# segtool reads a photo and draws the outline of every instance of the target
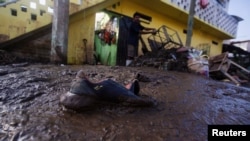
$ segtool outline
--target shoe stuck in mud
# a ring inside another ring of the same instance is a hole
[[[65,108],[75,110],[81,110],[88,109],[97,105],[101,103],[108,103],[106,102],[120,104],[128,106],[154,106],[156,102],[152,99],[148,97],[143,97],[139,96],[139,92],[140,88],[139,83],[137,79],[134,79],[131,83],[126,86],[124,86],[116,82],[111,79],[107,79],[100,81],[96,83],[92,82],[88,79],[82,69],[77,73],[76,77],[72,83],[70,90],[66,93],[61,96],[60,99],[60,104],[64,106]]]

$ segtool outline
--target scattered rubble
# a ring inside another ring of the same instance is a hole
[[[10,53],[8,53],[8,52],[4,50],[0,50],[0,65],[9,64],[13,63],[16,59],[16,57]]]
[[[219,80],[225,78],[225,77],[229,79],[235,83],[237,85],[241,85],[242,83],[246,83],[249,81],[250,71],[236,63],[228,58],[228,52],[226,52],[219,55],[212,57],[209,59],[210,69],[210,74],[211,78],[217,79]]]
[[[228,56],[228,52],[223,53],[219,55],[211,57],[205,56],[207,55],[202,54],[202,51],[192,48],[182,47],[180,48],[160,49],[156,51],[150,52],[136,58],[134,62],[129,66],[133,66],[140,67],[145,66],[152,67],[163,70],[186,72],[190,73],[194,73],[206,76],[216,80],[221,80],[228,79],[237,85],[241,85],[249,82],[250,71],[242,66],[231,60]]]

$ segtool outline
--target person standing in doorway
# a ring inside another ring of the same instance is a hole
[[[139,39],[141,34],[155,34],[157,32],[155,28],[151,28],[142,26],[140,22],[140,14],[136,13],[134,13],[133,18],[133,20],[129,29],[128,44],[127,49],[127,53],[126,66],[129,66],[132,62],[134,59],[134,58],[138,56],[138,51]]]

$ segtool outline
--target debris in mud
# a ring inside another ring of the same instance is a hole
[[[188,51],[186,50],[187,51],[178,52],[178,49],[180,48],[176,48],[166,49],[165,48],[153,52],[149,52],[145,54],[140,56],[134,60],[134,62],[129,65],[132,66],[141,67],[143,66],[152,67],[163,70],[174,70],[179,71],[188,72],[187,59],[188,61]]]
[[[227,78],[229,79],[237,85],[240,85],[245,83],[249,83],[250,79],[249,80],[250,72],[250,71],[236,63],[228,58],[228,52],[226,52],[219,55],[212,57],[209,59],[210,69],[210,76],[211,78],[219,80]]]
[[[14,67],[21,67],[28,66],[30,64],[27,62],[22,62],[24,63],[10,64]]]
[[[236,63],[228,58],[228,52],[215,56],[209,58],[208,56],[204,55],[202,51],[193,48],[181,47],[179,48],[175,48],[165,49],[165,48],[153,51],[154,52],[147,52],[146,54],[142,55],[135,59],[133,63],[130,64],[130,66],[139,67],[145,66],[149,67],[153,67],[162,70],[167,70],[172,71],[170,70],[199,74],[217,80],[222,80],[227,78],[237,85],[242,85],[250,87],[250,81],[249,77],[250,75],[250,71]]]
[[[0,50],[0,65],[3,65],[12,63],[16,61],[16,57],[10,53],[4,50]]]

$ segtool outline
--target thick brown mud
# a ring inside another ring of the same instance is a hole
[[[21,65],[12,65],[0,66],[0,141],[19,141],[23,140],[28,141],[63,141],[67,140],[82,141],[148,141],[207,141],[207,126],[210,124],[250,124],[250,89],[225,82],[221,82],[193,74],[171,71],[165,71],[147,67],[120,67],[81,65],[77,66],[69,65],[60,65],[25,64]],[[130,82],[138,72],[148,77],[152,81],[148,82],[140,82],[141,89],[140,94],[142,96],[152,97],[158,104],[152,107],[139,107],[125,106],[117,104],[108,103],[80,112],[65,109],[59,102],[60,95],[64,94],[70,89],[70,85],[76,74],[80,69],[84,70],[91,80],[96,81],[107,78],[113,79],[122,84]]]

